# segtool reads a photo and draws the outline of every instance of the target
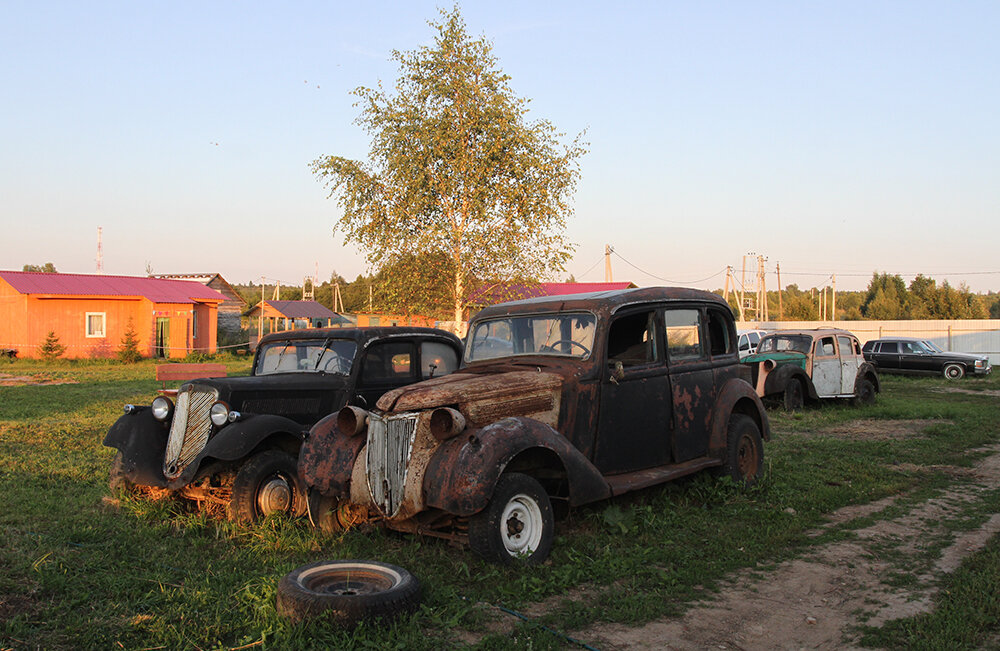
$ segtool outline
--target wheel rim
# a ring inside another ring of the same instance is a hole
[[[351,597],[382,593],[402,583],[402,575],[389,568],[361,563],[354,564],[322,565],[305,571],[301,573],[297,581],[303,588],[313,593]]]
[[[745,479],[753,478],[756,474],[759,463],[758,452],[757,447],[751,437],[747,436],[742,436],[737,453],[737,467],[741,477]]]
[[[289,511],[293,500],[294,490],[287,478],[281,475],[274,475],[263,482],[260,487],[257,498],[257,506],[262,517],[275,513],[285,513]]]
[[[500,534],[505,549],[512,556],[529,555],[537,549],[542,538],[544,522],[540,508],[536,501],[526,494],[518,494],[512,498],[505,507],[500,522]]]

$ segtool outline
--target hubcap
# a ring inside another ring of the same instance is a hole
[[[529,555],[537,549],[542,537],[543,521],[541,510],[535,500],[525,494],[520,494],[513,497],[507,504],[503,512],[500,524],[501,528],[501,537],[505,548],[511,556]]]
[[[262,515],[266,516],[273,513],[282,513],[287,512],[291,504],[293,490],[285,478],[280,476],[276,476],[269,479],[262,485],[258,494],[258,507]]]
[[[741,441],[738,453],[738,466],[740,473],[743,478],[750,478],[755,475],[757,468],[757,452],[756,447],[750,437],[744,437]]]

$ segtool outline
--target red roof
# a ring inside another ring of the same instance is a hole
[[[312,301],[272,300],[266,300],[265,303],[284,317],[289,318],[308,318],[306,319],[319,318],[324,319],[337,317],[338,315],[318,302]],[[259,305],[254,309],[259,309]]]
[[[6,271],[0,270],[0,277],[21,294],[60,296],[143,297],[155,303],[169,303],[222,302],[227,298],[220,293],[198,282],[141,277]]]

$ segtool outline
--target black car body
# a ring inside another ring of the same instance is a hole
[[[257,347],[251,377],[203,378],[182,384],[173,399],[161,395],[148,407],[130,405],[105,436],[104,445],[119,449],[111,470],[112,488],[160,489],[195,501],[224,504],[234,518],[255,519],[273,512],[304,513],[306,500],[295,470],[299,449],[311,425],[348,404],[371,407],[383,393],[417,381],[440,376],[457,369],[461,356],[461,341],[449,332],[428,328],[383,328],[310,329],[275,333],[263,337]]]
[[[561,510],[665,482],[709,468],[745,483],[756,482],[763,470],[763,443],[771,435],[767,416],[749,381],[749,369],[739,364],[735,323],[729,306],[715,294],[682,288],[643,288],[519,301],[484,308],[470,323],[463,368],[455,373],[388,392],[368,411],[350,407],[314,426],[299,456],[299,474],[310,490],[309,508],[312,521],[328,531],[369,521],[399,530],[467,541],[475,552],[495,562],[542,562],[553,540],[553,503]]]
[[[867,341],[862,348],[865,359],[877,367],[880,372],[906,374],[924,374],[941,375],[949,379],[959,379],[966,375],[988,375],[993,370],[988,356],[964,353],[944,351],[930,340],[904,337],[893,337]]]

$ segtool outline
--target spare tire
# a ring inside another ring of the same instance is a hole
[[[299,567],[283,577],[278,584],[277,597],[277,612],[295,622],[321,616],[347,627],[353,626],[360,621],[378,618],[387,619],[415,610],[420,601],[420,584],[416,577],[401,567],[375,561],[357,560],[326,560]]]

